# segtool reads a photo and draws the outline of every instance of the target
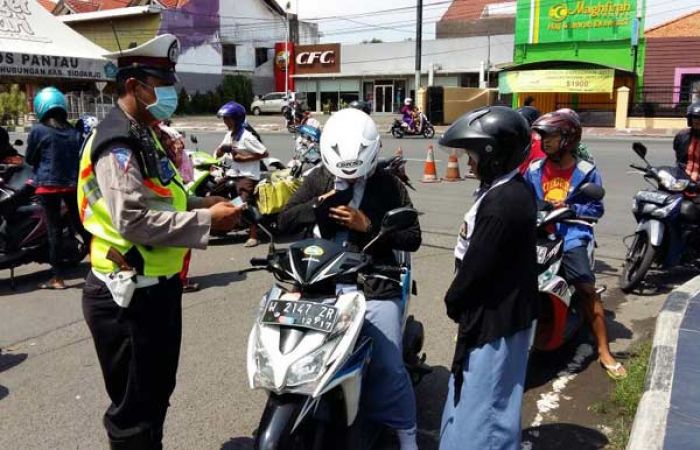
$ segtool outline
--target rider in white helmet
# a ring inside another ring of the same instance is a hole
[[[381,138],[371,117],[356,109],[349,108],[335,113],[326,123],[321,139],[321,153],[323,164],[309,174],[279,216],[279,231],[292,233],[313,229],[321,237],[360,250],[378,234],[383,216],[391,210],[412,205],[409,195],[399,179],[385,171],[376,171]],[[395,283],[369,275],[363,287],[367,300],[367,313],[363,334],[373,339],[373,354],[362,393],[361,414],[364,419],[390,427],[397,431],[402,450],[416,450],[416,413],[415,398],[411,382],[404,366],[401,349],[402,331],[402,311],[399,301],[401,293]],[[378,265],[396,265],[393,250],[416,251],[421,243],[421,231],[418,221],[409,229],[388,234],[368,251]]]

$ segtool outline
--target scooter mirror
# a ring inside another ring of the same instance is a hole
[[[385,233],[393,231],[406,229],[415,224],[419,213],[414,209],[410,207],[404,207],[402,208],[398,208],[387,212],[383,219],[381,232]]]
[[[645,160],[646,155],[647,153],[647,149],[645,145],[644,145],[640,142],[634,142],[632,146],[632,147],[634,151],[641,159]]]
[[[579,191],[584,195],[589,198],[599,201],[603,199],[605,195],[605,191],[603,187],[594,183],[586,183],[582,185]]]
[[[191,135],[190,137],[190,141],[194,144],[197,144],[198,142],[198,140],[196,136],[195,135]]]
[[[381,229],[378,235],[364,247],[363,252],[364,253],[371,247],[382,237],[391,232],[406,229],[416,223],[418,216],[418,211],[410,207],[402,207],[390,211],[386,213],[382,221]]]

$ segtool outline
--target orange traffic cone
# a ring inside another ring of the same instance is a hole
[[[429,144],[425,163],[424,166],[424,174],[420,182],[427,183],[434,183],[442,181],[437,177],[437,173],[433,146]]]
[[[395,153],[395,156],[398,156],[403,157],[404,153],[402,148],[400,147],[399,146]]]
[[[461,181],[462,179],[460,175],[458,158],[455,150],[454,149],[448,159],[446,175],[444,179],[449,182]]]

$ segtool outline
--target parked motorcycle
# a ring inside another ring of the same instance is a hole
[[[0,164],[0,270],[9,269],[12,289],[15,287],[14,269],[19,266],[31,263],[49,263],[49,254],[46,213],[34,193],[34,188],[28,183],[33,176],[33,169],[28,165],[12,165]],[[64,265],[71,266],[79,264],[87,255],[89,243],[83,241],[81,236],[70,227],[66,209],[63,207],[64,228],[61,242]]]
[[[415,384],[430,370],[424,363],[425,355],[419,356],[423,345],[423,325],[408,314],[411,293],[415,294],[415,283],[412,278],[410,253],[398,252],[397,266],[376,266],[367,252],[382,236],[410,226],[416,219],[418,212],[411,208],[400,208],[386,213],[379,235],[360,252],[353,252],[331,241],[313,238],[296,242],[285,249],[276,249],[272,240],[266,258],[251,259],[252,270],[267,270],[278,280],[262,299],[256,321],[249,336],[247,354],[248,379],[251,387],[268,391],[268,399],[255,438],[254,449],[318,450],[342,447],[357,416],[364,371],[372,356],[371,339],[360,339],[366,308],[366,299],[359,285],[368,273],[379,274],[391,280],[401,287],[403,293],[401,301],[404,312],[404,362]]]
[[[667,269],[686,262],[695,262],[700,256],[700,206],[690,199],[697,195],[698,186],[687,178],[686,174],[677,167],[653,167],[646,159],[647,148],[642,144],[636,141],[633,145],[633,151],[644,161],[645,166],[630,165],[633,169],[638,170],[654,188],[641,190],[635,195],[632,211],[638,224],[634,235],[627,237],[632,239],[632,243],[628,248],[620,278],[620,288],[627,293],[631,292],[642,282],[651,266],[657,262],[661,268]]]
[[[542,202],[539,209],[537,227],[537,250],[538,282],[541,299],[541,308],[535,335],[534,349],[542,351],[550,351],[558,349],[573,338],[583,324],[583,318],[577,295],[574,290],[560,274],[564,244],[563,236],[557,234],[556,225],[560,223],[574,223],[592,228],[598,219],[577,217],[572,209],[568,207],[553,209],[551,204]],[[604,188],[592,183],[586,183],[579,188],[579,195],[583,195],[601,201],[604,196]],[[587,248],[592,269],[595,261],[594,255],[595,243],[593,240]],[[601,287],[597,292],[602,293],[607,288]]]
[[[422,136],[428,139],[433,138],[435,134],[435,130],[434,127],[423,112],[419,112],[419,124],[415,130],[410,130],[407,123],[399,119],[395,119],[390,131],[393,137],[400,139],[406,136]]]

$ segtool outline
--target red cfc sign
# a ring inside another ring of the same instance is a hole
[[[340,73],[340,44],[320,44],[318,45],[299,45],[295,47],[295,74]]]

